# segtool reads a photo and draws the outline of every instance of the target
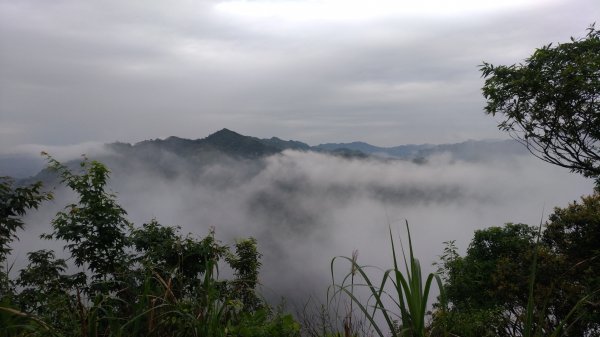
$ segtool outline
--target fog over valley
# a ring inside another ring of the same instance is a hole
[[[222,130],[206,138],[192,141],[178,138],[140,142],[135,144],[84,145],[90,158],[103,161],[112,171],[109,185],[135,225],[140,226],[154,218],[163,225],[182,226],[182,231],[204,236],[214,227],[217,239],[229,245],[237,239],[251,236],[257,238],[259,251],[263,254],[260,278],[263,296],[275,302],[284,296],[289,303],[301,305],[308,295],[323,299],[327,286],[331,283],[330,264],[332,257],[340,255],[350,256],[357,249],[360,263],[387,268],[391,266],[388,225],[405,240],[404,220],[410,223],[415,251],[426,271],[436,270],[431,265],[443,251],[445,241],[454,240],[463,253],[475,230],[510,222],[536,225],[557,206],[562,206],[592,192],[593,181],[541,161],[511,141],[474,141],[450,145],[429,145],[395,148],[396,155],[383,153],[381,148],[373,150],[371,154],[351,149],[357,143],[311,146],[303,143],[243,136],[228,130]],[[14,243],[13,260],[22,265],[27,251],[50,247],[62,253],[62,247],[39,239],[39,234],[50,231],[50,222],[55,213],[67,204],[76,201],[73,193],[60,186],[55,189],[55,199],[27,215],[25,231],[18,233],[20,240]],[[56,147],[48,151],[63,162],[76,163],[78,159],[71,148],[63,149]],[[36,178],[44,179],[50,187],[59,183],[46,171]],[[24,153],[40,150],[37,146],[22,149]]]

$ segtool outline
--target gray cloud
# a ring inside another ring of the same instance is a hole
[[[496,63],[515,63],[529,55],[533,49],[549,42],[566,41],[570,35],[582,36],[586,27],[597,18],[600,10],[592,0],[542,2],[494,11],[449,10],[453,15],[408,14],[395,12],[365,20],[289,22],[272,18],[241,18],[216,10],[211,1],[165,3],[157,1],[133,2],[111,1],[83,3],[69,0],[49,1],[0,1],[0,139],[3,147],[34,143],[61,145],[92,141],[130,141],[172,135],[194,138],[224,127],[263,137],[277,135],[316,143],[330,141],[364,140],[383,145],[406,143],[461,141],[470,138],[499,137],[494,121],[482,115],[483,100],[479,92],[482,82],[476,67],[484,60]]]

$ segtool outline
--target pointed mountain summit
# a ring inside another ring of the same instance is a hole
[[[245,136],[225,128],[210,135],[201,141],[206,144],[211,146],[218,150],[228,154],[242,157],[253,158],[277,153],[281,151],[279,148],[263,143],[260,139],[253,137]]]
[[[236,132],[228,129],[224,128],[211,134],[205,138],[204,139],[208,140],[219,139],[236,138],[240,138],[247,137]]]

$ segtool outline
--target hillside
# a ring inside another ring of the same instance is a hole
[[[459,143],[434,145],[430,144],[412,144],[389,147],[381,147],[362,142],[338,143],[328,143],[311,146],[298,140],[285,140],[275,137],[263,139],[244,135],[225,128],[204,138],[188,139],[173,136],[163,139],[144,140],[133,144],[121,142],[105,144],[97,153],[88,154],[91,158],[100,160],[112,167],[121,167],[134,170],[137,164],[168,175],[173,174],[173,165],[189,166],[198,168],[215,161],[232,160],[256,161],[262,158],[289,150],[317,152],[347,158],[383,160],[409,160],[417,162],[423,162],[436,155],[447,154],[453,159],[473,162],[493,160],[509,156],[528,154],[524,147],[512,140],[471,140]],[[0,155],[0,176],[13,176],[19,178],[29,177],[42,170],[45,164],[42,157],[25,154]],[[35,177],[46,180],[46,172],[41,172]]]

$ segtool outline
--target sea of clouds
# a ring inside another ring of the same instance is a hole
[[[564,206],[593,191],[592,181],[529,156],[513,155],[477,162],[460,161],[447,154],[436,155],[423,164],[400,160],[351,159],[312,152],[285,151],[280,154],[257,160],[223,158],[198,165],[167,154],[155,159],[170,165],[169,175],[149,168],[148,162],[125,162],[129,159],[117,156],[107,161],[113,170],[110,188],[128,213],[128,218],[138,226],[155,218],[162,224],[182,226],[182,232],[204,236],[214,227],[218,240],[230,245],[237,239],[251,236],[257,238],[260,251],[263,255],[260,278],[263,296],[274,301],[286,296],[288,303],[300,304],[310,296],[323,299],[331,280],[330,264],[333,257],[341,255],[350,256],[357,249],[359,263],[387,268],[392,267],[389,228],[406,244],[405,220],[410,224],[415,253],[426,272],[435,271],[434,263],[443,250],[445,241],[455,240],[461,252],[465,251],[475,230],[510,222],[537,225],[557,206]],[[17,267],[23,265],[27,251],[50,247],[62,255],[62,245],[39,239],[39,234],[50,231],[50,222],[54,214],[68,203],[75,201],[75,194],[57,186],[55,199],[27,215],[25,231],[18,233],[20,240],[14,244],[13,258]],[[337,273],[344,273],[348,267],[338,264]]]

